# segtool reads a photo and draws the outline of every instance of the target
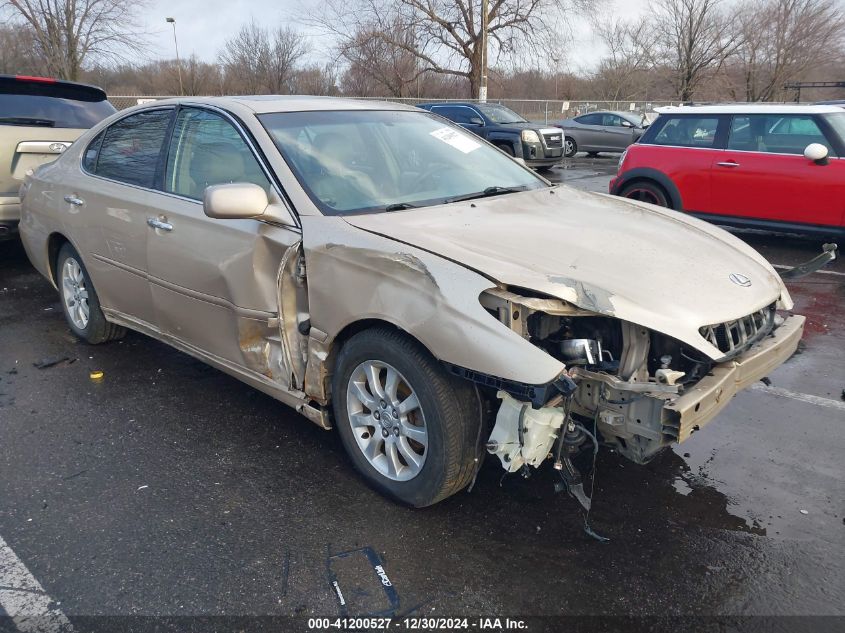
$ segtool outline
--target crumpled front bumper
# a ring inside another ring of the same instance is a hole
[[[802,336],[805,322],[805,316],[795,315],[789,317],[769,336],[744,354],[732,360],[713,367],[711,373],[672,402],[667,402],[664,409],[671,419],[670,425],[678,425],[678,441],[682,442],[694,432],[714,418],[728,403],[736,393],[764,377],[790,357],[795,351]]]

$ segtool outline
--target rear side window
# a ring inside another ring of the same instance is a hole
[[[789,154],[802,155],[808,144],[817,143],[825,145],[832,154],[833,148],[826,138],[813,117],[808,115],[745,115],[733,117],[727,149],[778,154]]]
[[[172,109],[165,109],[141,112],[122,119],[107,129],[96,159],[96,175],[126,183],[151,188],[154,183],[157,164],[173,111]]]
[[[169,150],[165,178],[165,191],[200,200],[207,186],[230,183],[251,183],[259,185],[269,193],[270,184],[250,148],[232,124],[219,115],[200,109],[186,108],[179,111]]]
[[[478,114],[472,109],[468,107],[448,106],[435,106],[430,110],[435,114],[445,117],[459,124],[469,124],[471,118],[480,118]]]
[[[602,115],[598,114],[589,114],[574,118],[578,123],[586,125],[602,125],[603,120]]]
[[[711,148],[715,146],[716,135],[719,121],[718,117],[712,116],[678,116],[668,118],[651,141],[652,144],[660,145],[686,147]]]
[[[70,99],[36,95],[4,94],[0,93],[0,125],[12,125],[65,128],[89,129],[116,111],[108,101],[81,101]]]

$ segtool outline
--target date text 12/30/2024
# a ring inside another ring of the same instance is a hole
[[[504,631],[509,630],[520,631],[528,631],[528,624],[523,620],[516,618],[482,617],[477,618],[415,617],[397,619],[386,617],[343,617],[341,618],[308,618],[308,633],[328,630],[355,631],[391,630],[410,631],[418,630],[429,631],[470,630]]]

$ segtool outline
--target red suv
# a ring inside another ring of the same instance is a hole
[[[786,231],[830,237],[845,237],[845,110],[831,105],[761,105],[699,106],[660,108],[660,115],[637,143],[629,147],[620,159],[618,174],[610,183],[610,193],[686,212],[713,222],[736,227]]]

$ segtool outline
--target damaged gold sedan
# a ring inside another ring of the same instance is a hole
[[[494,147],[433,114],[400,105],[315,98],[243,97],[159,101],[118,113],[84,135],[54,163],[39,168],[23,185],[22,239],[33,265],[58,288],[69,327],[90,344],[119,338],[127,327],[148,334],[211,364],[291,406],[324,429],[336,427],[354,465],[377,489],[413,506],[428,506],[468,486],[487,449],[512,473],[552,459],[575,496],[587,505],[571,457],[601,441],[639,464],[708,423],[738,391],[767,374],[794,353],[804,326],[778,273],[751,247],[712,225],[641,203],[552,185]]]

